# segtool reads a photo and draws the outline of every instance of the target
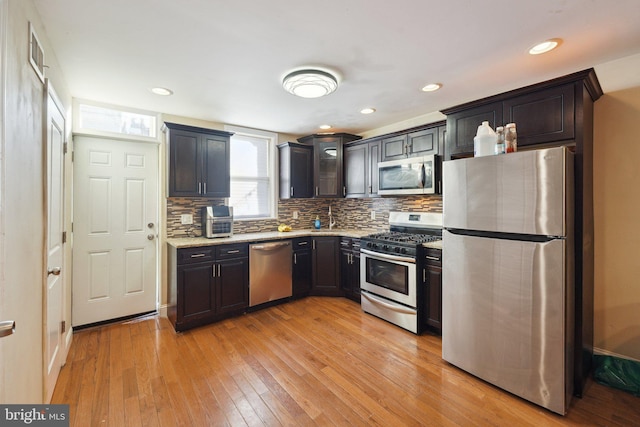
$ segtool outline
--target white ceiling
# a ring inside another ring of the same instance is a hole
[[[321,0],[34,0],[73,97],[206,120],[297,135],[322,132],[317,126],[330,123],[335,132],[361,133],[470,101],[539,82],[640,53],[640,0],[439,0]],[[320,99],[302,99],[284,92],[280,81],[289,70],[313,65],[335,71],[341,82],[337,92]],[[551,38],[563,38],[560,48],[545,55],[531,56],[526,53],[534,43]],[[428,82],[441,82],[444,88],[433,94],[419,90]],[[171,97],[160,97],[149,92],[156,85],[175,91]],[[358,113],[363,107],[376,107],[377,113],[366,116]]]

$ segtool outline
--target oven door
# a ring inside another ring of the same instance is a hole
[[[413,308],[417,308],[416,287],[416,265],[415,258],[377,253],[366,249],[361,249],[361,289],[399,303]]]

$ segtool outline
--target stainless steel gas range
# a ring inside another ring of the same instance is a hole
[[[419,305],[418,301],[416,256],[418,245],[442,239],[442,214],[429,212],[390,212],[389,222],[390,232],[372,234],[361,239],[361,305],[364,312],[374,315],[415,333],[419,333]]]

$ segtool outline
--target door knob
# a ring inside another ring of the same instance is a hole
[[[154,239],[154,235],[153,234],[149,234],[147,237],[148,240],[152,240]]]
[[[154,223],[150,222],[147,224],[147,227],[151,229],[152,228],[154,227]]]
[[[48,269],[48,275],[52,275],[59,276],[61,273],[61,268],[59,267],[55,267],[51,269]]]
[[[15,321],[8,320],[10,321],[4,321],[0,322],[0,338],[3,337],[11,335],[15,332]]]

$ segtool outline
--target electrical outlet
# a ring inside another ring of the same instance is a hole
[[[376,218],[376,213],[373,209],[371,212],[371,220],[375,220]]]
[[[293,219],[298,219],[299,212],[297,211],[293,211]]]
[[[191,214],[182,214],[181,217],[181,224],[184,225],[188,225],[193,224],[193,215]]]

